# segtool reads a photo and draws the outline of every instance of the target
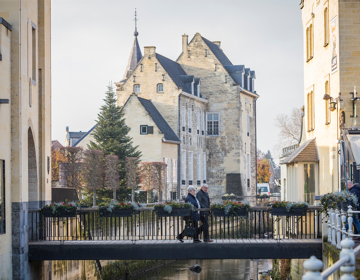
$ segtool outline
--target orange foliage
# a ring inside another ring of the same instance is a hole
[[[51,156],[51,179],[52,181],[56,181],[59,180],[59,169],[60,163],[65,161],[65,157],[63,152],[58,149],[52,149]]]
[[[270,175],[270,169],[269,160],[264,158],[262,159],[257,159],[257,179],[258,183],[269,183]]]

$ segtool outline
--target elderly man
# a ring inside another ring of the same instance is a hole
[[[198,222],[200,219],[200,215],[199,211],[191,211],[190,217],[184,217],[187,222],[190,218],[191,219],[192,227],[197,230],[196,231],[193,242],[195,243],[199,243],[203,242],[198,238],[199,231],[198,233]],[[188,189],[188,195],[185,200],[185,202],[190,203],[195,207],[193,208],[201,208],[201,206],[198,200],[195,195],[197,189],[193,186],[189,186]],[[183,232],[179,234],[176,238],[181,242],[183,242],[183,238],[185,234],[185,229]]]
[[[210,208],[210,199],[208,193],[208,185],[204,184],[201,189],[197,194],[196,196],[199,202],[200,202],[201,208]],[[213,240],[209,239],[209,230],[208,217],[210,213],[209,211],[202,211],[200,214],[200,219],[202,223],[202,228],[201,228],[204,233],[204,242],[213,242]]]

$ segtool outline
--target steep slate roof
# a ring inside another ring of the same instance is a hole
[[[181,142],[179,138],[175,133],[170,126],[163,117],[151,101],[143,98],[138,97],[138,99],[145,109],[149,114],[158,127],[163,134],[164,132],[164,139],[172,141]]]
[[[80,138],[85,134],[87,133],[85,132],[67,132],[69,133],[69,137],[72,138]]]
[[[169,59],[161,55],[156,53],[156,57],[157,59],[165,70],[169,75],[170,77],[178,87],[181,87],[183,91],[185,91],[189,93],[191,93],[191,89],[189,89],[180,76],[185,75],[187,76],[187,74],[180,64]]]
[[[236,84],[243,86],[241,87],[245,86],[242,84],[242,73],[246,72],[245,71],[245,66],[243,65],[226,65],[225,68],[233,79],[234,80]]]
[[[219,46],[215,44],[207,39],[203,37],[202,38],[204,41],[208,46],[214,55],[215,55],[222,65],[232,65],[231,61],[230,61],[224,53],[219,47]]]
[[[137,36],[135,36],[134,42],[131,50],[129,59],[128,64],[125,71],[124,78],[124,79],[128,78],[142,57],[142,55],[137,38]]]
[[[319,160],[317,150],[316,142],[315,138],[314,138],[305,142],[290,155],[284,160],[279,164],[286,164],[298,162],[318,162]]]
[[[92,132],[97,125],[96,123],[92,128],[81,137],[77,142],[73,144],[73,148],[74,147],[79,143],[88,135]]]

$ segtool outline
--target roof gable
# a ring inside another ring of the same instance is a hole
[[[201,37],[206,44],[222,65],[232,65],[231,61],[229,60],[225,54],[219,47],[219,46],[215,44],[207,39],[203,37]]]

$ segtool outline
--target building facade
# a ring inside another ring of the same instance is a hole
[[[24,1],[1,1],[0,0],[0,116],[1,120],[0,127],[0,233],[0,279],[30,279],[30,267],[27,259],[28,247],[28,209],[37,209],[46,203],[51,201],[51,175],[50,171],[51,141],[51,81],[50,32],[51,22],[50,1],[46,0]]]
[[[176,192],[178,198],[185,196],[189,185],[200,186],[204,183],[209,184],[211,197],[217,197],[226,192],[231,192],[241,196],[254,195],[256,191],[256,101],[258,96],[254,89],[255,72],[241,65],[233,65],[220,48],[220,42],[211,42],[197,33],[188,44],[188,36],[184,35],[182,39],[182,52],[176,62],[169,59],[157,53],[154,46],[144,48],[144,55],[130,68],[126,69],[126,78],[116,83],[117,89],[118,105],[123,106],[133,92],[139,97],[151,100],[163,117],[181,140],[178,153],[177,166],[169,168],[177,173],[177,187],[173,186],[172,193]],[[138,51],[137,33],[136,32],[134,45]],[[130,60],[137,58],[132,50]]]
[[[346,177],[353,179],[351,170],[355,160],[350,160],[344,147],[350,145],[348,134],[355,132],[359,124],[356,108],[357,99],[356,88],[360,83],[360,46],[358,42],[360,35],[359,9],[360,5],[359,1],[353,0],[348,1],[342,0],[303,0],[300,5],[302,11],[304,55],[304,108],[302,134],[299,148],[282,161],[287,167],[287,194],[293,191],[293,187],[298,195],[297,199],[312,202],[314,195],[337,191],[346,183]],[[342,158],[345,154],[349,172],[344,172],[344,162]],[[309,155],[306,151],[312,151]],[[295,183],[290,185],[290,181]]]

